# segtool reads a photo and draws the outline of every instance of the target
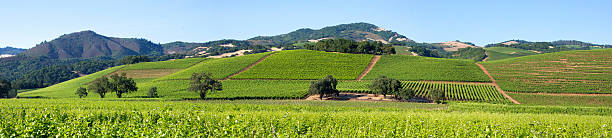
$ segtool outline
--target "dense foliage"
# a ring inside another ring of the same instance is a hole
[[[13,137],[69,137],[73,136],[92,137],[268,137],[494,137],[498,136],[517,137],[610,137],[611,111],[605,108],[548,107],[481,104],[453,104],[446,106],[440,105],[399,102],[334,102],[282,101],[241,101],[178,102],[160,101],[124,101],[36,99],[32,100],[0,100],[0,136]],[[600,115],[579,115],[595,113]]]
[[[89,84],[87,89],[93,93],[95,93],[99,94],[100,98],[104,98],[106,95],[106,94],[110,92],[113,84],[109,81],[107,77],[101,77],[94,80],[94,81]]]
[[[381,94],[385,97],[390,94],[395,94],[401,91],[401,89],[403,89],[400,81],[392,78],[389,78],[385,76],[379,76],[379,77],[373,80],[369,87],[375,94]]]
[[[395,48],[391,46],[393,45],[387,44],[383,44],[382,42],[374,41],[362,41],[358,42],[346,39],[327,39],[311,44],[309,43],[304,46],[306,49],[330,52],[352,53],[357,54],[396,54]]]
[[[491,44],[484,47],[506,47],[522,49],[529,50],[533,50],[545,53],[555,52],[572,50],[566,47],[557,46],[553,46],[550,42],[529,42],[531,43],[526,43],[514,44],[508,45],[500,43],[496,44]]]
[[[441,89],[435,88],[434,89],[430,89],[429,92],[429,98],[436,103],[443,103],[445,99],[446,95],[445,97],[445,91]]]
[[[20,53],[26,50],[26,49],[17,48],[6,46],[8,47],[1,48],[0,46],[0,55],[5,54],[15,55]]]
[[[113,57],[78,58],[64,59],[56,59],[45,57],[28,57],[20,55],[18,56],[7,58],[0,58],[0,77],[8,80],[12,82],[14,87],[18,89],[23,89],[40,88],[49,86],[85,75],[90,74],[115,66],[126,64],[132,64],[142,62],[163,61],[173,59],[180,59],[184,58],[184,55],[176,54],[169,54],[171,55],[155,56],[130,56],[120,59]]]
[[[338,83],[337,79],[330,75],[328,75],[328,76],[322,79],[316,80],[317,81],[312,81],[310,86],[308,90],[310,94],[318,94],[321,100],[325,96],[335,96],[339,95],[339,92],[336,88],[336,87]]]
[[[453,58],[468,59],[470,59],[476,61],[481,61],[487,57],[486,53],[484,48],[477,48],[467,47],[465,48],[461,48],[457,50],[459,51],[454,51],[452,52]]]
[[[408,50],[411,52],[413,52],[419,55],[419,56],[432,57],[436,57],[440,58],[447,57],[446,55],[439,51],[443,51],[443,49],[441,50],[433,50],[426,48],[428,47],[422,46],[413,46]]]
[[[117,96],[117,98],[121,98],[123,93],[130,93],[138,90],[138,86],[137,88],[136,83],[132,78],[128,78],[126,75],[126,73],[123,73],[120,75],[117,73],[110,76],[111,80],[110,79],[111,84],[110,91],[115,92]]]
[[[412,40],[408,39],[404,36],[395,32],[383,30],[375,30],[379,28],[375,25],[367,23],[352,23],[350,24],[344,24],[333,26],[326,27],[316,30],[306,28],[297,30],[289,33],[275,36],[261,36],[249,39],[252,43],[260,45],[282,45],[291,44],[299,42],[307,42],[307,40],[315,40],[325,38],[337,38],[354,40],[359,41],[371,39],[375,38],[379,38],[385,41],[398,42],[398,39],[407,39],[401,42],[412,42]]]
[[[87,89],[82,87],[78,88],[75,93],[75,94],[79,96],[79,98],[82,98],[87,96],[88,94]]]

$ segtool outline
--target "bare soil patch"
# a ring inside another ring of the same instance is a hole
[[[458,49],[463,48],[472,47],[476,47],[468,44],[467,44],[459,42],[453,41],[450,41],[446,42],[442,42],[441,45],[446,46],[450,46],[446,48],[444,48],[444,50],[449,51],[458,51]]]
[[[518,44],[518,42],[514,41],[510,41],[506,42],[502,43],[502,44],[507,45]]]
[[[243,56],[245,52],[250,52],[253,50],[241,50],[237,51],[228,53],[224,53],[220,55],[214,56],[210,56],[207,58],[220,58],[229,57],[233,55],[238,56]]]
[[[323,100],[339,100],[358,101],[400,101],[391,97],[394,95],[387,95],[387,97],[382,96],[384,95],[379,95],[363,93],[340,93],[340,95],[339,96],[327,97],[323,97],[322,101]],[[318,94],[314,94],[307,97],[305,100],[321,100]]]

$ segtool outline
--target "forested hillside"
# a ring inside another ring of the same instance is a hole
[[[7,46],[3,48],[0,47],[0,55],[5,54],[15,55],[20,53],[26,50],[27,49],[16,48],[8,46]]]
[[[33,57],[47,57],[55,59],[82,58],[90,58],[100,56],[112,56],[119,57],[131,55],[163,55],[163,49],[161,45],[153,43],[145,39],[129,38],[117,38],[100,35],[92,31],[84,31],[63,35],[49,42],[43,42],[30,49],[23,52],[23,55]]]
[[[193,54],[200,53],[200,55],[215,55],[247,49],[251,50],[255,53],[264,52],[271,47],[283,47],[286,49],[292,49],[293,44],[311,42],[317,42],[326,39],[346,39],[356,41],[377,41],[386,44],[404,42],[415,42],[398,33],[383,29],[375,25],[367,23],[352,23],[350,24],[344,24],[326,27],[317,30],[308,28],[301,29],[285,34],[273,36],[260,36],[245,40],[224,40],[212,41],[204,43],[175,42],[164,44],[163,45],[165,53],[180,53]]]

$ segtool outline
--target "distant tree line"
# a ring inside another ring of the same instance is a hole
[[[554,46],[552,43],[548,42],[530,42],[526,43],[523,43],[507,45],[502,43],[495,44],[491,44],[484,47],[506,47],[522,49],[527,50],[532,50],[539,51],[545,53],[555,52],[571,50],[579,50],[577,49],[571,49],[567,47],[563,46]],[[582,49],[589,49],[589,47],[586,47]]]
[[[111,75],[109,80],[107,77],[104,77],[98,78],[89,84],[87,89],[82,87],[77,89],[75,94],[76,94],[81,98],[87,96],[89,92],[96,93],[102,98],[105,98],[107,93],[114,92],[117,96],[117,98],[122,98],[123,94],[130,93],[138,90],[136,83],[132,78],[128,78],[125,73],[120,74],[122,75],[115,74]]]
[[[467,59],[471,59],[475,61],[481,61],[487,57],[485,49],[483,48],[478,47],[478,48],[467,47],[465,48],[461,48],[457,50],[459,51],[454,51],[452,52],[453,58]]]
[[[356,42],[351,40],[345,39],[326,39],[320,41],[313,44],[309,43],[304,45],[306,49],[322,51],[333,52],[349,53],[362,54],[394,54],[396,53],[395,49],[392,45],[388,44],[384,44],[380,42],[376,41],[364,41]]]

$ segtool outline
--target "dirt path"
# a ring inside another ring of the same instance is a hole
[[[499,86],[496,82],[495,80],[486,69],[485,67],[478,63],[474,63],[479,66],[484,73],[490,78],[493,84],[500,93],[505,97],[510,100],[514,103],[516,104],[520,104],[520,103],[505,93]]]
[[[514,92],[507,92],[510,93],[517,94],[534,95],[543,95],[560,96],[612,96],[612,94],[588,94],[572,93],[530,93]]]
[[[258,64],[275,53],[270,53],[272,54],[269,54],[261,58],[255,62],[246,67],[241,70],[226,77],[221,80],[228,80],[232,77],[237,75],[245,71],[246,71],[254,66]]]
[[[381,57],[380,55],[375,55],[371,60],[370,62],[366,68],[355,80],[360,80],[371,71],[373,67]]]

